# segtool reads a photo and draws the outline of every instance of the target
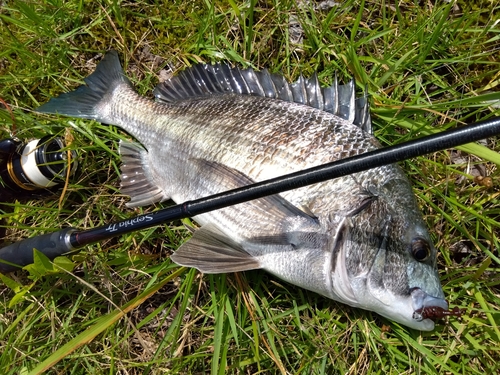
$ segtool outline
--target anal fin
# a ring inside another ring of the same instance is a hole
[[[209,224],[196,231],[190,240],[183,244],[171,257],[174,262],[180,265],[195,268],[204,273],[215,274],[219,273],[238,272],[261,268],[259,261],[244,250],[239,244],[227,237],[213,225]]]
[[[138,144],[130,142],[120,141],[119,151],[122,159],[121,174],[121,184],[120,191],[124,194],[131,196],[131,201],[126,204],[129,207],[133,207],[142,206],[162,201],[168,199],[164,191],[151,180],[149,169],[148,156],[148,152]]]

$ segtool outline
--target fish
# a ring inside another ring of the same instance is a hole
[[[118,126],[130,134],[135,141],[120,141],[121,169],[121,191],[130,197],[129,208],[169,200],[180,203],[381,148],[373,134],[367,96],[356,98],[354,80],[341,86],[336,79],[330,87],[321,87],[316,74],[307,80],[301,76],[294,84],[267,70],[242,69],[224,64],[196,64],[155,87],[154,100],[138,95],[123,71],[117,51],[108,51],[81,87],[50,100],[38,108],[38,112],[87,119]],[[195,216],[199,229],[170,256],[173,262],[210,274],[263,270],[287,282],[353,307],[371,311],[410,328],[426,331],[435,329],[434,317],[450,315],[437,270],[437,253],[414,196],[409,180],[398,165],[392,164]]]

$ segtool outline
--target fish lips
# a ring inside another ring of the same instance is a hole
[[[434,322],[431,318],[433,314],[427,313],[427,311],[442,311],[447,312],[449,308],[447,301],[442,298],[431,296],[419,288],[413,288],[410,292],[413,308],[414,310],[412,318],[417,323],[421,330],[432,330],[434,327]]]

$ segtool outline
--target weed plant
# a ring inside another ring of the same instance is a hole
[[[260,271],[210,276],[172,265],[168,257],[190,234],[191,220],[178,221],[90,246],[73,256],[57,259],[54,265],[41,257],[28,270],[0,276],[0,374],[7,374],[375,374],[496,374],[500,372],[500,318],[499,269],[500,201],[498,170],[500,146],[496,138],[406,161],[401,164],[413,182],[415,192],[439,252],[438,262],[444,290],[450,304],[466,311],[464,317],[441,321],[433,332],[418,332],[387,320],[374,313],[354,309],[293,286]],[[75,88],[92,72],[105,50],[118,49],[127,73],[140,94],[149,96],[160,79],[198,62],[226,61],[236,65],[280,72],[291,80],[316,73],[326,86],[336,73],[342,81],[355,76],[360,93],[366,88],[370,97],[375,134],[382,144],[388,145],[499,115],[500,1],[327,1],[255,0],[239,1],[177,0],[99,1],[63,0],[0,1],[0,96],[14,113],[0,108],[0,137],[38,138],[48,133],[64,136],[78,153],[81,168],[62,193],[40,199],[2,202],[0,208],[4,244],[70,226],[86,229],[159,209],[162,204],[134,210],[125,208],[127,198],[119,193],[118,140],[131,138],[115,127],[92,122],[37,114],[34,109],[52,97]],[[492,187],[484,183],[484,177],[491,177]]]

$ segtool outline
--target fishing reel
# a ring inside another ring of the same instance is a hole
[[[44,189],[49,189],[60,185],[64,182],[69,170],[69,175],[73,175],[78,165],[76,158],[77,154],[73,151],[64,150],[65,144],[61,138],[49,135],[40,139],[36,139],[29,142],[25,143],[13,138],[0,140],[0,195],[1,197],[2,186],[11,190],[11,194],[18,191],[22,196],[26,193],[34,192]]]

